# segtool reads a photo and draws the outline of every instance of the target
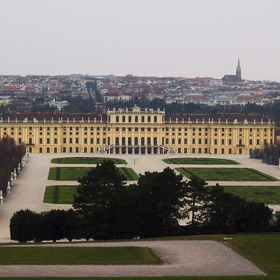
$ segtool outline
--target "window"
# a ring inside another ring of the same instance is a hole
[[[156,124],[157,120],[157,116],[154,117],[154,121]]]
[[[184,144],[187,144],[187,139],[185,137],[184,142]]]
[[[222,139],[221,142],[222,145],[224,145],[224,139]]]
[[[205,139],[204,142],[204,144],[208,144],[208,139]]]
[[[125,116],[122,116],[122,122],[125,122],[126,120]]]
[[[192,144],[195,144],[195,139],[193,137],[192,142]]]
[[[249,145],[252,145],[252,139],[249,140]]]
[[[79,138],[76,138],[76,144],[80,143],[79,142]]]
[[[93,138],[90,138],[90,144],[93,144],[94,142]]]
[[[69,138],[69,143],[72,144],[72,138]]]
[[[181,139],[179,137],[178,142],[178,144],[181,144]]]
[[[169,139],[167,137],[165,141],[167,145],[168,143],[169,145]]]
[[[151,123],[151,117],[149,115],[147,119],[149,123],[150,121]]]
[[[63,143],[66,144],[66,138],[63,138]]]
[[[175,144],[175,140],[176,139],[172,138],[172,144]]]
[[[131,116],[128,117],[128,122],[131,122],[132,120]]]
[[[87,138],[84,138],[84,144],[87,144]]]
[[[141,118],[141,122],[145,122],[144,117],[143,115]]]
[[[233,140],[229,139],[229,145],[232,145],[232,141]]]
[[[41,138],[39,138],[39,144],[42,144],[43,143],[43,139]]]
[[[217,139],[214,139],[214,145],[217,145]]]
[[[216,132],[219,130],[216,128],[213,130]]]
[[[54,144],[57,144],[57,138],[54,138]]]
[[[47,144],[50,144],[50,138],[47,138]]]
[[[138,116],[135,116],[135,122],[138,123]]]
[[[116,116],[116,122],[119,122],[119,116]]]
[[[106,144],[106,138],[103,138],[103,144]]]
[[[202,138],[198,139],[198,144],[201,144],[201,139]]]

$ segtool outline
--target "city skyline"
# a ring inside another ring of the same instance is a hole
[[[150,1],[144,0],[124,0],[114,1],[88,0],[30,1],[3,0],[0,4],[2,42],[1,46],[0,75],[60,75],[64,74],[113,75],[123,76],[130,74],[137,76],[168,76],[193,78],[208,76],[219,80],[226,74],[234,74],[239,57],[242,70],[242,78],[252,80],[269,80],[280,81],[280,54],[278,50],[280,35],[277,31],[280,21],[278,14],[280,2],[276,0],[264,1],[265,0],[231,1],[215,0],[211,1],[157,0]]]

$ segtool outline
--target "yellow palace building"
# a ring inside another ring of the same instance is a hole
[[[234,114],[199,115],[177,114],[167,115],[164,110],[142,109],[136,106],[131,109],[117,109],[109,110],[103,114],[98,114],[28,113],[6,114],[0,118],[0,137],[10,136],[20,143],[25,143],[30,153],[97,153],[120,154],[156,154],[173,153],[184,154],[188,153],[217,154],[249,154],[251,149],[261,149],[265,143],[274,143],[275,135],[275,125],[270,120],[257,116]]]

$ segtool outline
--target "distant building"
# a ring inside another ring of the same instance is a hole
[[[222,81],[227,83],[230,82],[240,82],[242,81],[241,70],[240,64],[240,60],[238,58],[238,62],[236,70],[236,74],[234,75],[227,75],[226,73],[222,79]]]

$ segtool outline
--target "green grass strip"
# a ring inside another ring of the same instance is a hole
[[[240,197],[244,198],[248,201],[262,202],[268,204],[280,204],[280,186],[224,186],[225,191],[229,192]]]
[[[44,203],[61,204],[72,204],[73,202],[73,195],[77,193],[76,192],[77,186],[67,185],[56,185],[54,186],[47,186],[45,190],[43,201]],[[56,191],[57,193],[57,198],[56,195]]]
[[[90,167],[51,167],[49,171],[48,180],[77,181],[78,177],[82,177],[86,175],[86,173],[90,171]],[[125,168],[121,167],[123,168],[118,168],[123,175],[128,179],[125,180],[129,181],[132,180],[136,180],[138,179],[138,175],[136,174],[132,168]],[[129,174],[129,179],[127,175],[127,174]]]
[[[188,178],[194,175],[203,179],[206,181],[278,181],[278,179],[261,172],[254,169],[248,168],[177,168],[175,169]]]
[[[280,234],[251,234],[249,235],[243,234],[241,235],[234,235],[232,240],[228,241],[235,250],[247,258],[252,261],[259,267],[267,273],[269,274],[280,275],[280,245],[279,247],[280,241]]]
[[[167,159],[163,159],[164,162],[168,164],[199,164],[204,165],[202,164],[209,165],[220,165],[218,164],[225,165],[231,165],[240,164],[240,163],[232,160],[213,158],[169,158]]]
[[[49,265],[68,264],[120,264],[124,265],[131,264],[162,264],[163,262],[150,248],[144,247],[49,247],[45,246],[15,247],[0,247],[0,265],[15,264],[44,264]]]
[[[110,160],[114,162],[116,164],[123,164],[127,163],[125,160],[117,158],[96,157],[66,157],[64,158],[55,158],[51,160],[51,163],[71,164],[100,164],[105,160]]]

